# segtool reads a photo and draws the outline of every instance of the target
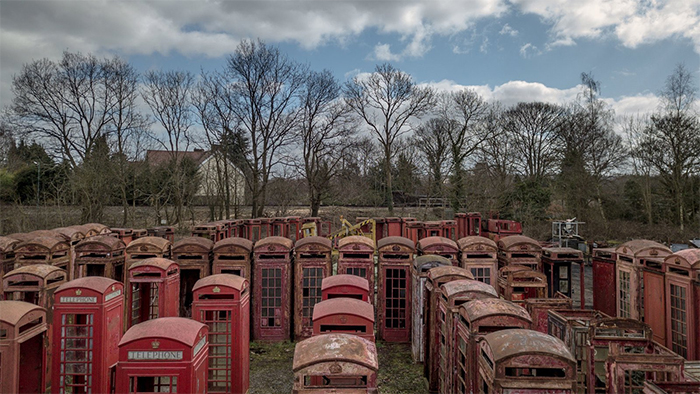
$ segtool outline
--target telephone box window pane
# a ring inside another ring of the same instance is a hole
[[[385,308],[385,327],[388,329],[404,329],[407,327],[406,316],[407,301],[406,297],[407,281],[406,269],[391,268],[387,268],[385,282],[385,297],[386,301]]]
[[[91,377],[93,356],[93,326],[94,322],[93,318],[93,314],[65,314],[61,316],[60,361],[60,377],[59,382],[60,392],[67,393],[90,393],[92,381]]]
[[[316,303],[321,302],[321,284],[324,274],[324,268],[312,267],[310,268],[303,268],[303,292],[302,296],[303,300],[302,310],[303,326],[311,327],[312,325],[311,319],[313,315],[313,309]]]
[[[281,297],[282,293],[281,284],[282,268],[267,268],[262,270],[261,302],[262,306],[261,314],[263,327],[277,327],[281,326],[281,320],[278,316],[281,312]]]
[[[619,271],[620,275],[620,292],[619,296],[620,298],[619,302],[620,310],[620,317],[628,318],[631,317],[630,308],[630,285],[631,281],[630,277],[630,273],[625,271]]]
[[[687,300],[686,287],[670,284],[671,310],[671,334],[672,350],[682,356],[687,358],[688,346],[687,305]]]

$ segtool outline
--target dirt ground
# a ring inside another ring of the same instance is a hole
[[[256,394],[287,393],[291,392],[293,381],[292,365],[295,343],[287,341],[280,343],[273,343],[251,342],[250,385],[250,394]],[[409,344],[395,344],[378,341],[377,345],[380,367],[377,381],[380,394],[415,394],[427,392],[427,382],[422,375],[422,365],[413,363]]]

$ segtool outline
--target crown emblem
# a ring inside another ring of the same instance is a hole
[[[83,292],[79,289],[77,290],[76,291],[76,295],[80,296],[82,293]]]
[[[154,340],[151,344],[152,348],[154,349],[158,349],[160,345],[160,342],[158,340]]]
[[[222,290],[217,286],[213,288],[212,291],[212,292],[217,293],[218,293]]]

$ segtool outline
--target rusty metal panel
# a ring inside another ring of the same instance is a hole
[[[148,228],[147,231],[148,236],[164,238],[172,243],[174,242],[174,227],[170,226],[157,226],[152,228]]]
[[[416,243],[421,239],[425,238],[425,227],[423,222],[413,221],[409,222],[406,222],[404,226],[404,237],[409,239]]]
[[[535,298],[538,299],[545,298],[547,294],[547,287],[546,276],[542,273],[533,270],[524,265],[515,264],[503,267],[499,270],[498,287],[498,291],[499,295],[507,300],[521,304],[526,300]]]
[[[253,293],[253,338],[257,340],[276,341],[289,340],[291,335],[291,310],[292,272],[291,261],[293,245],[292,241],[287,238],[274,236],[265,238],[257,242],[254,247],[254,270],[252,287]]]
[[[370,299],[369,282],[364,278],[355,275],[341,274],[326,277],[322,281],[321,288],[322,300],[333,299],[338,297],[359,299],[363,301],[371,303]]]
[[[0,392],[5,393],[36,392],[45,392],[49,389],[43,372],[48,359],[45,353],[44,343],[48,337],[46,312],[44,308],[27,302],[6,300],[0,302],[0,328],[4,335],[0,337],[0,350],[2,357],[2,368],[0,368]]]
[[[505,329],[485,335],[480,342],[480,353],[478,367],[479,371],[477,384],[480,390],[485,386],[489,388],[488,392],[499,393],[573,393],[576,389],[576,362],[564,343],[558,339],[540,332],[523,329]],[[542,380],[543,375],[548,378]]]
[[[167,381],[161,378],[159,384],[161,391],[184,393],[207,393],[207,368],[209,348],[207,325],[190,319],[177,317],[165,317],[144,322],[130,328],[124,335],[119,344],[119,359],[116,370],[116,392],[121,393],[134,392],[129,387],[143,380],[153,385],[154,377],[168,377]]]
[[[3,289],[2,286],[2,278],[4,274],[11,271],[15,269],[15,255],[14,248],[20,241],[12,238],[0,236],[0,300],[2,300]]]
[[[331,260],[332,242],[325,237],[311,236],[300,239],[295,243],[294,254],[294,263],[295,267],[294,278],[294,333],[295,339],[307,338],[313,334],[312,318],[315,305],[322,300],[322,281],[333,273]]]
[[[336,298],[322,301],[316,304],[313,310],[313,336],[331,333],[342,333],[353,334],[368,340],[374,342],[375,338],[374,333],[374,309],[372,305],[366,302],[360,300],[348,298]]]
[[[671,317],[667,315],[665,296],[664,274],[661,268],[661,262],[657,261],[652,265],[652,260],[643,260],[645,267],[642,271],[642,279],[643,283],[642,294],[642,320],[646,323],[650,325],[653,333],[654,340],[662,344],[666,343],[666,319]]]
[[[412,329],[411,341],[412,345],[412,354],[415,362],[424,362],[424,348],[426,327],[425,326],[425,286],[430,269],[440,266],[446,267],[451,266],[451,261],[441,256],[431,254],[415,257],[411,271],[412,279],[412,321],[411,325]]]
[[[78,226],[71,226],[67,227],[61,227],[53,229],[53,230],[58,232],[62,234],[67,237],[72,245],[76,244],[80,241],[85,238],[85,235],[82,228]]]
[[[594,249],[592,257],[592,275],[593,281],[592,285],[593,291],[593,309],[598,310],[612,316],[617,315],[616,269],[615,266],[617,258],[613,248],[606,248],[604,249]]]
[[[573,303],[571,299],[562,295],[556,298],[529,298],[524,301],[524,306],[528,311],[532,318],[532,329],[544,333],[548,333],[548,311],[553,310],[561,310],[572,309]]]
[[[71,277],[72,265],[70,244],[62,238],[46,237],[37,237],[27,241],[17,244],[14,250],[15,254],[15,265],[17,268],[34,264],[49,264],[65,270]]]
[[[374,343],[358,336],[347,334],[323,334],[298,342],[295,348],[293,364],[294,380],[293,393],[325,393],[334,392],[352,394],[366,393],[377,394],[376,376],[378,369],[378,361],[376,348]]]
[[[120,239],[121,240],[127,245],[134,239],[133,229],[131,228],[111,228],[112,233],[110,234],[113,236]]]
[[[249,282],[241,277],[228,274],[214,274],[198,281],[193,288],[193,318],[199,322],[207,324],[209,328],[209,371],[207,388],[209,393],[223,392],[228,393],[247,393],[249,388],[250,304]],[[215,369],[222,370],[223,365],[225,373],[214,372]]]

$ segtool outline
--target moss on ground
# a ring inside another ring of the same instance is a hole
[[[250,346],[251,357],[250,362],[250,394],[287,393],[291,392],[293,381],[292,363],[295,343],[288,341],[277,343],[268,343],[253,341]],[[377,382],[380,394],[396,394],[427,393],[427,382],[422,376],[422,365],[412,363],[410,344],[396,344],[379,341],[377,344],[379,360],[379,370]]]

